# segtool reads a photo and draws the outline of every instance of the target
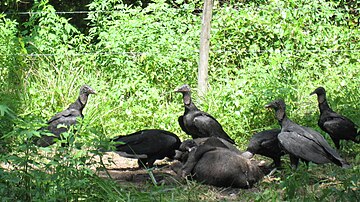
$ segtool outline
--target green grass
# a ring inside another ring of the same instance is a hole
[[[308,171],[302,167],[295,172],[287,168],[278,172],[249,190],[216,188],[189,181],[155,186],[151,182],[143,185],[124,184],[100,178],[88,168],[95,167],[101,169],[102,165],[88,158],[100,147],[108,147],[107,140],[112,137],[131,133],[146,128],[156,128],[168,130],[178,135],[183,140],[189,137],[180,129],[177,119],[184,111],[181,95],[174,93],[174,89],[187,82],[193,89],[193,100],[199,108],[213,115],[236,142],[240,149],[245,149],[251,135],[262,130],[279,127],[273,112],[265,109],[264,105],[277,98],[283,98],[287,105],[288,116],[294,121],[321,131],[317,124],[319,112],[315,96],[308,96],[317,86],[325,86],[330,106],[360,125],[359,108],[360,70],[359,66],[360,34],[357,25],[357,17],[347,11],[341,3],[321,0],[316,2],[308,0],[274,1],[254,1],[236,4],[232,2],[222,8],[216,5],[212,22],[208,93],[203,98],[196,95],[199,36],[201,16],[193,12],[196,3],[182,4],[178,10],[159,1],[144,9],[129,7],[114,1],[94,1],[88,6],[92,12],[88,16],[90,31],[87,35],[81,33],[63,18],[55,13],[53,7],[45,1],[36,2],[31,11],[40,11],[42,15],[32,15],[27,23],[20,27],[17,22],[4,15],[0,15],[0,135],[0,160],[3,164],[10,163],[13,169],[0,169],[0,191],[3,201],[43,201],[45,196],[48,201],[102,201],[232,201],[359,201],[359,178],[360,146],[352,143],[344,143],[340,154],[353,165],[351,169],[344,170],[332,165],[311,165]],[[85,116],[75,142],[68,151],[55,145],[51,155],[45,151],[40,152],[27,142],[49,118],[66,107],[77,98],[79,89],[85,82],[98,91],[97,95],[91,95],[83,112]],[[105,9],[119,11],[110,13],[98,12]],[[332,146],[329,136],[321,132]],[[286,157],[284,165],[289,165]]]

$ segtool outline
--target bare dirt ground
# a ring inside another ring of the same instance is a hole
[[[122,157],[117,154],[113,152],[107,152],[103,157],[103,161],[106,166],[107,171],[100,171],[99,176],[106,178],[110,175],[112,179],[123,185],[136,186],[140,186],[153,183],[150,175],[148,170],[138,168],[137,159],[133,159]],[[186,184],[185,180],[181,179],[177,177],[175,172],[171,169],[170,165],[175,162],[170,162],[166,160],[158,160],[155,162],[155,166],[152,170],[153,175],[157,184],[173,185],[182,183]],[[207,187],[208,193],[203,193],[204,200],[219,200],[238,201],[241,194],[245,192],[255,192],[259,190],[256,188],[249,189],[227,188],[223,188],[205,185],[203,185]]]
[[[106,166],[107,171],[101,171],[98,176],[105,177],[109,177],[108,174],[112,177],[111,178],[122,184],[126,183],[141,184],[149,183],[153,183],[149,170],[143,168],[139,168],[137,163],[137,159],[134,159],[122,157],[117,154],[113,152],[107,152],[103,157],[103,161]],[[176,176],[176,174],[170,167],[171,162],[164,160],[157,160],[155,163],[155,167],[151,170],[155,180],[157,184],[162,183],[169,184],[176,183],[177,180],[179,180]]]
[[[157,160],[150,172],[149,169],[139,168],[137,163],[137,159],[134,159],[122,157],[114,152],[107,152],[103,155],[102,160],[106,167],[106,171],[96,171],[100,177],[107,178],[111,178],[123,186],[136,187],[141,187],[154,184],[155,183],[159,185],[161,184],[173,186],[171,185],[179,186],[184,185],[184,189],[186,189],[187,184],[186,180],[179,178],[171,168],[171,164],[176,162],[167,161],[166,159],[162,160]],[[241,201],[238,197],[247,192],[259,192],[258,188],[247,189],[229,188],[223,188],[206,185],[201,185],[201,189],[199,198],[206,201],[216,201],[220,200],[235,201]],[[2,163],[0,165],[3,168],[11,170],[14,167],[10,164]],[[99,156],[92,156],[92,161],[100,162]],[[91,168],[95,171],[96,167],[95,166]],[[199,188],[199,186],[193,186],[195,187]]]

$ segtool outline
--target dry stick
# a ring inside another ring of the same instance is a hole
[[[100,163],[105,170],[105,171],[109,178],[113,180],[113,179],[109,173],[103,161],[102,156],[103,155],[99,155],[100,161]]]

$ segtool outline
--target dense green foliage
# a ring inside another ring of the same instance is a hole
[[[209,76],[209,91],[205,97],[197,97],[196,92],[198,55],[201,15],[194,11],[200,6],[198,1],[168,3],[158,0],[144,8],[139,6],[129,6],[117,0],[92,0],[88,7],[90,11],[87,16],[88,32],[84,33],[66,19],[57,14],[53,6],[45,1],[35,1],[31,9],[34,13],[25,24],[0,13],[0,130],[1,142],[0,195],[4,201],[13,200],[53,201],[58,200],[117,201],[149,199],[158,201],[181,200],[215,200],[208,189],[190,181],[187,185],[165,186],[123,187],[110,180],[101,179],[90,168],[102,169],[103,165],[88,156],[98,155],[96,148],[108,138],[147,128],[166,129],[177,134],[183,139],[188,138],[178,125],[177,117],[183,113],[181,96],[172,92],[176,87],[186,83],[194,88],[194,101],[198,107],[216,117],[240,148],[244,149],[250,136],[255,132],[278,126],[272,112],[266,111],[263,106],[278,97],[286,100],[288,116],[294,121],[320,130],[317,126],[318,110],[316,98],[308,96],[318,85],[327,88],[329,102],[333,109],[347,116],[359,125],[360,47],[360,33],[356,16],[338,3],[324,0],[250,1],[243,3],[232,3],[216,4],[213,12]],[[307,171],[303,168],[293,173],[289,170],[278,172],[274,181],[259,183],[259,190],[253,193],[242,191],[238,194],[238,200],[344,200],[359,201],[360,155],[360,146],[348,142],[341,153],[354,167],[345,171],[332,165],[313,166]],[[85,118],[71,147],[65,149],[56,145],[40,150],[26,140],[39,135],[36,130],[54,114],[64,109],[77,98],[79,87],[86,82],[99,93],[90,97],[84,112]]]

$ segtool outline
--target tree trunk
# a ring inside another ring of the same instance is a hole
[[[204,4],[202,20],[202,26],[200,40],[200,57],[198,71],[198,92],[199,96],[203,96],[206,94],[208,83],[208,68],[209,52],[210,32],[211,24],[210,26],[212,15],[213,0],[204,0]]]

